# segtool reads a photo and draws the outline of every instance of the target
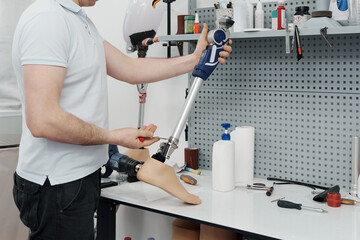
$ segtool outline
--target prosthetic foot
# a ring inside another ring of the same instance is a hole
[[[175,197],[182,200],[187,203],[196,205],[201,203],[201,200],[196,196],[190,193],[185,189],[176,176],[173,168],[159,161],[152,158],[150,158],[142,165],[137,173],[137,178],[142,181],[147,183],[158,187],[164,190]]]
[[[148,159],[150,158],[150,154],[148,149],[144,148],[142,149],[130,149],[125,152],[124,155],[128,155],[127,156],[138,161],[144,162]]]

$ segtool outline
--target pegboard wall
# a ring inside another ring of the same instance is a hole
[[[189,118],[189,148],[199,148],[199,164],[201,168],[211,169],[212,145],[222,134],[221,123],[228,122],[232,124],[231,131],[237,126],[255,126],[255,177],[265,178],[270,176],[328,186],[338,185],[344,189],[350,189],[351,179],[351,137],[360,135],[360,83],[360,63],[360,33],[347,35],[330,35],[329,39],[334,45],[331,49],[321,36],[307,36],[301,38],[303,46],[304,58],[299,61],[296,60],[296,53],[285,54],[285,37],[242,39],[233,39],[233,51],[226,64],[218,66],[208,80],[204,82]],[[197,9],[202,20],[210,23],[214,16],[214,9]],[[193,51],[195,42],[188,46]],[[193,77],[189,76],[189,84],[193,82]],[[306,5],[312,6],[315,1],[310,4],[305,1]]]

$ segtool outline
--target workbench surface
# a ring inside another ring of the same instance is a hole
[[[202,174],[198,175],[186,172],[198,180],[198,184],[194,186],[183,183],[187,190],[192,193],[199,196],[202,201],[201,205],[188,205],[177,199],[160,189],[141,182],[131,183],[123,183],[117,186],[103,189],[101,194],[103,198],[114,200],[121,204],[127,205],[171,216],[189,219],[199,222],[234,230],[249,236],[261,239],[274,238],[291,240],[318,239],[333,239],[360,240],[360,207],[344,205],[337,208],[330,207],[325,203],[318,203],[311,199],[316,195],[312,194],[313,189],[304,186],[294,185],[275,185],[273,194],[269,197],[262,190],[251,190],[244,187],[237,187],[231,192],[216,192],[211,189],[211,170],[201,170]],[[329,213],[320,213],[311,211],[279,208],[276,203],[271,201],[285,196],[285,200],[303,204],[305,206],[323,208]],[[262,182],[271,187],[272,182],[257,178],[253,182]],[[342,193],[342,197],[348,197],[347,193]],[[322,192],[321,188],[316,191]]]

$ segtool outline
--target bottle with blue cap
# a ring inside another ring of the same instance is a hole
[[[225,130],[221,137],[221,139],[213,144],[212,159],[212,186],[214,190],[219,191],[232,191],[235,187],[234,165],[235,157],[235,143],[231,139],[230,134],[228,130],[231,125],[227,123],[220,124]]]

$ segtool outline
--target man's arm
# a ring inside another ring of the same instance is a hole
[[[202,53],[208,44],[206,37],[207,37],[208,28],[206,24],[204,24],[204,28],[197,44],[195,51],[189,55],[167,59],[155,58],[130,58],[106,41],[104,41],[104,46],[106,58],[107,74],[117,79],[131,84],[150,83],[170,78],[193,71],[194,67],[198,63]],[[232,49],[230,46],[224,46],[224,50],[220,54],[219,62],[224,64],[225,60],[223,57],[228,57]]]
[[[140,129],[126,128],[113,130],[109,131],[88,123],[65,111],[59,106],[59,99],[62,89],[66,73],[66,69],[62,67],[43,65],[23,65],[23,72],[25,99],[25,107],[26,123],[30,131],[34,137],[39,137],[61,142],[84,145],[107,144],[113,144],[131,148],[137,148],[150,145],[159,139],[147,139],[143,142],[138,141],[138,137],[151,137],[156,130],[156,126],[152,125],[147,126]]]

